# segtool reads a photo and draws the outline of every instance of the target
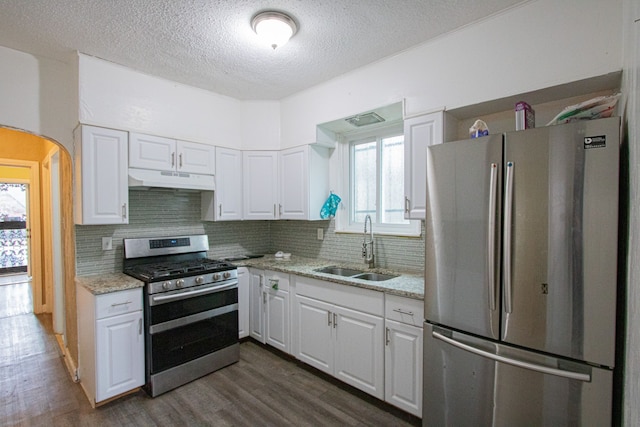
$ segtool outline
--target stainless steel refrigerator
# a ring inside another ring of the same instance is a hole
[[[610,118],[495,135],[429,147],[427,157],[427,189],[425,295],[423,426],[601,426],[611,424],[615,334],[618,212],[619,118]]]

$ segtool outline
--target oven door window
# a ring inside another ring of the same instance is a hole
[[[238,290],[236,288],[226,290],[175,301],[148,307],[150,312],[149,317],[149,325],[155,325],[206,311],[238,303]]]
[[[194,323],[150,335],[151,345],[151,375],[198,358],[238,342],[238,312],[234,311],[216,316]]]

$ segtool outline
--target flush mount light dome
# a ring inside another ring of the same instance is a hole
[[[282,46],[296,33],[297,29],[295,21],[290,17],[284,13],[273,11],[262,12],[253,17],[251,24],[253,29],[262,41],[263,40],[274,49]]]

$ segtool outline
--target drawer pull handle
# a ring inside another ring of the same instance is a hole
[[[111,306],[114,307],[125,305],[131,304],[133,302],[131,301],[125,301],[127,302],[117,303],[112,303]]]
[[[415,314],[413,312],[404,310],[399,308],[393,309],[394,312],[397,312],[401,314],[404,314],[412,316]]]

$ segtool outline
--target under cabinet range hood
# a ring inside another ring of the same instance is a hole
[[[161,188],[201,191],[213,191],[215,186],[213,175],[206,175],[190,173],[167,171],[148,170],[144,169],[128,168],[128,184],[130,189]]]

